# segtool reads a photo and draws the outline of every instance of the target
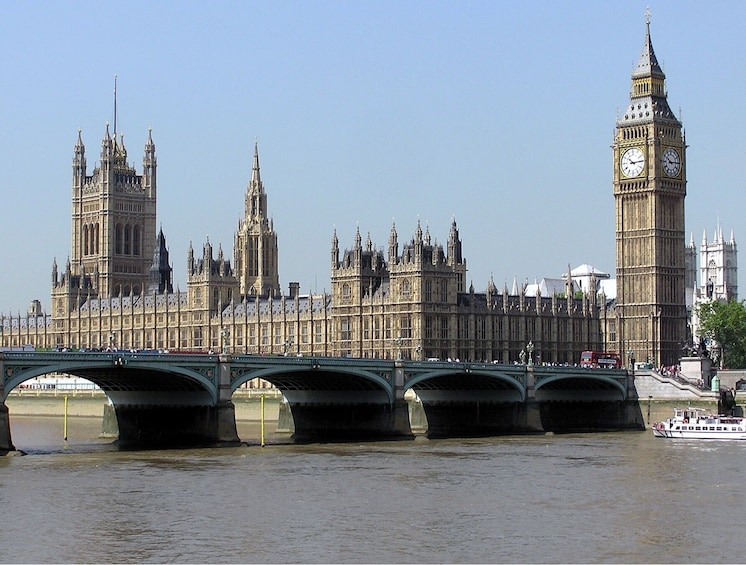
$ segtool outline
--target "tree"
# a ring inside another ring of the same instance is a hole
[[[697,307],[697,313],[700,323],[700,334],[720,348],[720,364],[721,368],[739,369],[746,368],[746,306],[743,301],[732,300],[728,302],[710,301],[700,303]]]

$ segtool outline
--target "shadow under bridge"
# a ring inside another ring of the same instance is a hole
[[[231,361],[231,391],[235,390],[248,381],[259,378],[270,383],[282,392],[286,403],[280,410],[288,409],[292,417],[293,437],[295,442],[406,439],[412,438],[407,404],[403,397],[403,389],[396,385],[398,370],[392,360],[317,357],[276,357],[232,356]]]
[[[428,437],[464,437],[497,435],[527,431],[526,401],[526,381],[527,371],[525,365],[511,365],[453,362],[430,362],[410,363],[405,368],[405,387],[415,392],[425,414]]]
[[[533,379],[533,398],[537,409],[536,420],[539,428],[546,431],[565,432],[611,431],[628,429],[633,430],[644,429],[645,425],[634,390],[634,384],[626,370],[573,367],[551,367],[535,366],[531,372]]]

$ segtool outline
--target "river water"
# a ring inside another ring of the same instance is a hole
[[[746,442],[694,442],[654,439],[650,432],[526,436],[461,440],[426,440],[370,443],[291,445],[285,437],[270,431],[262,448],[257,424],[239,423],[239,433],[250,445],[233,448],[181,450],[119,451],[100,438],[100,418],[70,418],[67,443],[62,440],[62,417],[11,417],[13,441],[28,456],[0,458],[1,562],[364,563],[496,562],[715,563],[743,561],[746,554],[743,471]]]

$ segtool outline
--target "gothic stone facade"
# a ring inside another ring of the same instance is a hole
[[[150,135],[146,143],[143,176],[127,166],[124,143],[109,135],[108,127],[102,144],[101,165],[88,177],[85,165],[85,148],[79,134],[73,161],[73,253],[62,274],[54,261],[52,272],[52,313],[46,314],[35,300],[25,315],[2,317],[2,347],[17,347],[28,344],[41,348],[98,349],[102,348],[207,351],[225,350],[238,354],[280,354],[424,359],[433,358],[516,363],[529,342],[533,343],[536,362],[576,363],[582,350],[601,348],[600,309],[595,294],[574,297],[570,286],[565,296],[540,297],[499,292],[490,280],[486,292],[465,289],[466,267],[456,222],[452,223],[446,248],[432,243],[428,228],[424,235],[418,222],[414,237],[399,250],[397,230],[392,226],[387,255],[375,249],[368,238],[364,248],[358,231],[352,249],[340,255],[336,232],[332,241],[331,294],[301,294],[299,283],[291,283],[285,296],[279,290],[277,237],[267,214],[267,200],[260,174],[257,147],[245,200],[245,215],[234,238],[234,265],[207,240],[199,258],[190,244],[187,260],[187,290],[174,290],[165,235],[155,229],[155,146]]]

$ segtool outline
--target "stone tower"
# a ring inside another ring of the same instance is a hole
[[[240,221],[234,239],[234,264],[235,273],[240,282],[240,292],[242,296],[280,297],[280,289],[278,267],[278,243],[272,220],[267,217],[267,197],[261,180],[258,153],[258,146],[255,142],[252,172],[245,197],[245,217]]]
[[[700,273],[701,297],[724,301],[737,300],[738,295],[737,276],[737,251],[734,233],[732,232],[728,241],[724,240],[722,228],[719,224],[716,228],[713,240],[708,243],[706,232],[703,233],[703,238],[700,250]]]
[[[632,76],[630,101],[623,115],[617,120],[613,151],[613,187],[616,215],[616,259],[618,332],[617,337],[618,349],[623,354],[632,353],[636,360],[647,360],[659,366],[677,363],[686,340],[685,245],[686,145],[683,127],[668,105],[664,74],[655,56],[650,35],[650,23],[648,14],[643,50]]]
[[[99,165],[88,176],[84,144],[80,131],[74,148],[72,190],[72,252],[66,272],[61,280],[56,280],[56,261],[53,270],[53,299],[56,311],[63,307],[63,301],[68,300],[67,309],[75,307],[74,293],[101,298],[123,295],[140,295],[147,287],[156,244],[156,163],[155,148],[150,131],[145,146],[142,175],[137,174],[135,168],[128,163],[123,134],[118,140],[116,131],[111,135],[108,122],[101,149]]]

